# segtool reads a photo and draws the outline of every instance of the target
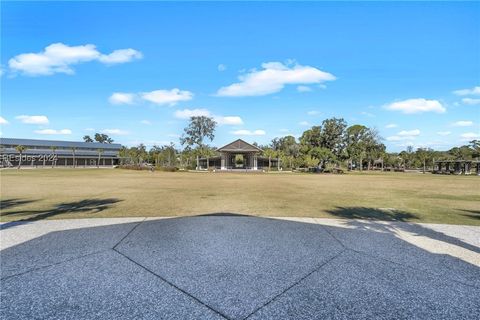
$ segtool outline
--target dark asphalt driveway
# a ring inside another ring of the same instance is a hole
[[[343,226],[305,221],[280,220],[237,215],[220,214],[193,217],[123,221],[111,219],[107,224],[104,220],[41,221],[26,225],[2,225],[1,240],[15,245],[4,245],[1,254],[1,319],[292,319],[480,319],[480,268],[476,261],[480,254],[480,248],[475,244],[414,224],[396,224],[364,222],[356,220],[343,222]],[[458,249],[459,255],[440,253],[402,238],[402,232]],[[474,226],[469,228],[474,237],[480,234]]]

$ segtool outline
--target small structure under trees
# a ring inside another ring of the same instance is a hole
[[[199,159],[201,169],[213,168],[219,170],[248,170],[255,171],[267,168],[278,168],[280,163],[278,158],[274,158],[271,156],[261,156],[263,151],[263,150],[252,144],[250,144],[241,139],[238,139],[220,148],[216,149],[218,155],[207,158],[203,158]]]
[[[476,175],[480,175],[480,161],[476,160],[438,160],[434,162],[434,166],[433,173],[436,174],[454,174],[461,175],[459,174],[467,175],[472,174],[473,169],[475,169]]]

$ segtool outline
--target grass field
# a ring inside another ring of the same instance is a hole
[[[353,173],[342,175],[291,174],[199,173],[174,173],[135,171],[116,169],[43,169],[29,170],[1,170],[1,221],[101,217],[176,216],[224,212],[268,216],[373,218],[385,220],[480,225],[480,176],[450,176],[395,173]]]

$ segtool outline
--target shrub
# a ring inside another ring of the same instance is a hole
[[[164,167],[156,167],[157,170],[167,172],[175,172],[179,170],[179,168],[174,166],[168,166]]]
[[[151,167],[149,166],[134,164],[126,164],[124,165],[120,165],[116,167],[122,169],[137,170],[151,170]]]

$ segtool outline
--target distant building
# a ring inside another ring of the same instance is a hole
[[[25,147],[25,151],[22,152],[22,166],[42,167],[45,166],[73,166],[74,158],[77,167],[113,166],[119,164],[119,152],[121,148],[121,144],[113,144],[93,142],[80,142],[68,141],[46,140],[4,138],[0,138],[0,167],[7,167],[18,166],[20,159],[20,153],[15,149],[19,146]]]
[[[270,158],[261,156],[263,150],[254,145],[248,143],[241,139],[238,139],[216,150],[219,155],[208,158],[201,158],[199,162],[200,166],[200,169],[206,169],[208,160],[208,167],[213,169],[224,170],[251,170],[253,171],[262,170],[269,167],[269,162],[271,168],[279,167],[279,159],[275,158]]]

